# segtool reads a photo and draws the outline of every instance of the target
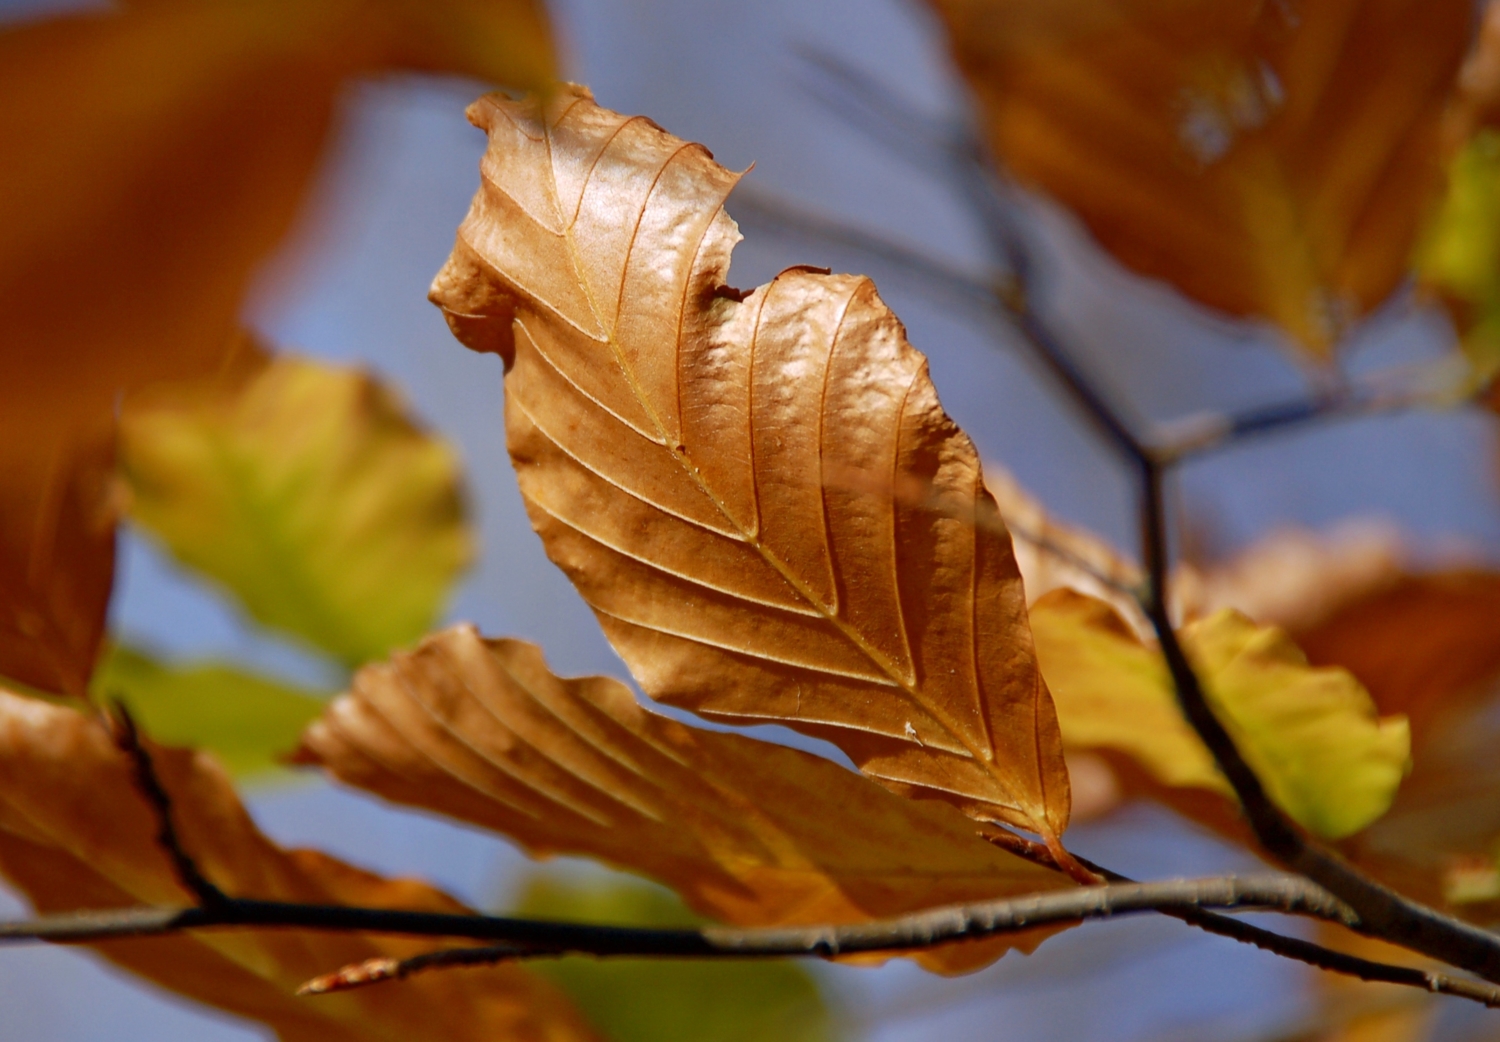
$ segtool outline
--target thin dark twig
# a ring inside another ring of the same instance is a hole
[[[1467,372],[1444,362],[1364,377],[1333,390],[1234,412],[1209,412],[1181,417],[1156,426],[1147,436],[1132,437],[1159,466],[1197,458],[1257,437],[1298,430],[1310,425],[1368,416],[1472,404],[1482,399],[1486,391],[1466,388]],[[1019,325],[1006,299],[1018,292],[998,276],[986,277],[955,267],[920,251],[818,213],[807,211],[749,185],[736,189],[730,208],[736,217],[754,222],[780,234],[834,245],[888,266],[927,293],[937,292],[987,318],[1003,318],[1023,337],[1042,334],[1043,343],[1026,345],[1034,354],[1048,353],[1049,362],[1060,354],[1039,320]],[[1118,440],[1118,431],[1110,431],[1110,440]],[[1093,406],[1081,400],[1087,411]],[[1079,376],[1076,365],[1069,370]]]
[[[229,901],[228,896],[206,877],[183,847],[174,824],[171,799],[161,782],[150,754],[141,740],[139,731],[125,704],[118,698],[111,703],[112,736],[118,748],[131,758],[136,786],[150,806],[156,818],[158,829],[155,840],[170,860],[179,882],[206,907],[219,906]]]
[[[78,942],[125,936],[147,936],[209,926],[278,927],[456,937],[523,945],[538,952],[568,952],[593,955],[767,957],[837,954],[915,949],[1064,922],[1183,907],[1264,908],[1336,922],[1359,931],[1363,925],[1347,906],[1310,881],[1285,872],[1071,888],[927,910],[919,913],[855,924],[753,928],[709,927],[674,929],[619,927],[503,917],[300,904],[228,897],[222,905],[178,909],[138,908],[68,913],[0,924],[0,941],[43,940]]]
[[[1222,914],[1198,908],[1160,909],[1162,913],[1209,933],[1251,945],[1276,955],[1305,963],[1319,969],[1371,982],[1395,984],[1472,999],[1491,1007],[1500,1006],[1500,986],[1420,969],[1369,960],[1298,938],[1286,936]],[[981,834],[996,845],[1047,867],[1056,867],[1045,846],[1001,829]],[[1135,880],[1074,854],[1075,858],[1085,867],[1111,883],[1129,883]]]
[[[1239,798],[1245,816],[1261,845],[1277,860],[1327,888],[1354,907],[1372,935],[1476,973],[1490,981],[1500,981],[1500,935],[1458,920],[1409,899],[1363,874],[1336,854],[1307,837],[1276,806],[1207,702],[1201,685],[1171,625],[1165,598],[1167,565],[1161,469],[1153,465],[1144,469],[1142,523],[1146,559],[1148,596],[1143,606],[1152,622],[1185,716],[1208,748]]]

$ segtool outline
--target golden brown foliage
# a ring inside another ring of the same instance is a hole
[[[374,989],[315,1003],[294,997],[301,981],[339,965],[381,955],[404,956],[432,947],[426,942],[312,932],[236,929],[195,932],[166,938],[108,941],[95,946],[105,957],[172,990],[272,1025],[286,1042],[514,1038],[537,1042],[568,1042],[595,1037],[552,986],[520,967],[428,977],[401,989]],[[42,911],[190,903],[159,843],[152,810],[135,787],[131,764],[96,718],[0,690],[0,870]],[[229,893],[266,899],[458,912],[463,906],[423,883],[380,878],[312,850],[283,851],[256,830],[221,768],[202,753],[156,747],[151,750],[190,852],[208,876]]]
[[[100,473],[108,464],[110,423],[119,395],[152,382],[212,373],[235,336],[243,294],[257,266],[287,231],[320,155],[339,89],[349,76],[393,66],[451,69],[538,87],[551,72],[551,52],[539,7],[527,0],[500,3],[326,0],[258,2],[159,0],[121,10],[52,20],[0,31],[0,153],[6,156],[6,184],[0,202],[0,309],[5,377],[0,403],[0,673],[48,690],[82,694],[98,648],[112,575],[112,505]]]
[[[1192,298],[1232,314],[1270,318],[1315,357],[1326,358],[1351,321],[1383,301],[1408,272],[1409,255],[1440,183],[1442,120],[1469,37],[1473,6],[1466,0],[1405,0],[1387,3],[1323,0],[1291,4],[1244,0],[933,0],[947,26],[954,55],[982,109],[989,145],[1009,170],[1069,208],[1117,259],[1142,274],[1166,280]]]
[[[460,627],[427,638],[417,650],[362,669],[351,688],[305,735],[300,758],[325,765],[342,779],[399,802],[438,811],[506,834],[536,854],[588,855],[668,884],[701,913],[742,925],[854,922],[900,914],[919,908],[1071,886],[1065,876],[998,849],[977,836],[974,824],[942,803],[907,801],[818,756],[737,735],[692,728],[644,710],[622,683],[601,676],[562,681],[548,670],[538,647],[514,640],[484,641],[472,628]],[[1028,951],[1041,937],[1022,935],[921,954],[924,965],[952,971],[983,965],[1014,945]]]
[[[866,773],[899,791],[949,800],[975,816],[1017,823],[1055,842],[1068,821],[1068,785],[1054,713],[1031,648],[1021,581],[1007,533],[982,482],[975,448],[940,409],[924,363],[867,280],[794,269],[744,294],[725,285],[730,252],[739,235],[721,205],[737,179],[702,148],[596,106],[586,91],[572,87],[544,105],[487,97],[470,108],[470,118],[491,135],[480,191],[433,293],[466,344],[505,356],[508,441],[527,507],[551,557],[572,578],[648,694],[721,720],[782,723],[839,744]]]

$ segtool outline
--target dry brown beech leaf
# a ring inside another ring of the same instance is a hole
[[[491,136],[480,188],[432,294],[465,344],[505,356],[508,443],[530,515],[549,553],[592,606],[611,640],[649,695],[721,721],[784,724],[839,744],[866,773],[904,794],[947,799],[976,817],[1020,825],[1054,841],[1068,823],[1068,785],[1054,711],[1035,661],[1021,582],[1008,536],[983,485],[974,446],[940,409],[925,363],[867,279],[794,268],[749,293],[724,283],[738,231],[721,205],[737,180],[702,148],[671,136],[647,120],[616,115],[574,86],[542,105],[489,96],[470,106],[469,117]]]
[[[855,922],[940,905],[1067,887],[1068,879],[979,839],[975,824],[944,804],[903,800],[849,770],[809,753],[733,734],[693,728],[644,710],[624,684],[606,677],[560,679],[549,670],[537,646],[514,640],[483,640],[472,627],[460,626],[430,636],[416,649],[360,670],[351,687],[305,734],[299,760],[322,764],[343,780],[395,801],[436,811],[504,833],[537,855],[586,855],[673,886],[698,912],[740,925]],[[950,972],[972,969],[1015,947],[1031,950],[1045,932],[953,946],[919,955],[925,966]]]
[[[518,965],[429,975],[392,988],[375,988],[312,1000],[295,996],[297,986],[310,977],[371,957],[408,955],[432,948],[433,943],[362,935],[279,930],[219,929],[162,937],[101,942],[90,946],[122,967],[180,994],[271,1025],[285,1042],[406,1042],[417,1039],[583,1042],[597,1037],[557,988]],[[155,819],[133,782],[132,767],[97,720],[73,710],[0,691],[0,871],[41,912],[190,902],[155,838]],[[172,803],[184,844],[210,878],[231,894],[289,901],[459,912],[463,906],[423,883],[378,877],[311,850],[282,850],[257,831],[218,764],[200,753],[156,747],[152,755]]]
[[[1076,214],[1110,254],[1140,274],[1160,278],[1208,306],[1276,322],[1311,355],[1325,359],[1350,323],[1385,299],[1407,275],[1411,250],[1441,181],[1443,120],[1472,29],[1474,4],[1461,0],[931,0],[946,24],[956,60],[981,106],[989,147],[1018,178],[1044,190]]]

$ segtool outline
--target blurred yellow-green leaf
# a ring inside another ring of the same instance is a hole
[[[296,636],[352,666],[419,638],[436,620],[456,578],[474,556],[457,456],[447,443],[417,427],[394,392],[365,372],[292,357],[278,357],[232,386],[164,388],[131,401],[121,421],[120,457],[133,520],[157,536],[177,559],[228,588],[257,621]]]
[[[814,977],[797,964],[783,961],[608,960],[569,958],[530,964],[566,990],[587,1018],[614,1042],[830,1042],[840,1036]],[[571,883],[538,877],[527,886],[517,909],[521,914],[627,925],[681,926],[701,922],[669,890],[634,882]]]
[[[1447,193],[1429,224],[1415,259],[1421,283],[1441,298],[1452,313],[1477,382],[1484,382],[1500,372],[1500,131],[1488,127],[1478,131],[1456,155],[1450,166]]]
[[[239,776],[263,774],[277,767],[277,757],[295,747],[299,732],[324,709],[327,695],[303,690],[214,661],[168,666],[133,648],[115,645],[108,648],[93,678],[93,690],[101,699],[120,697],[154,740],[169,744],[204,748],[216,753],[231,772]]]
[[[1280,629],[1258,626],[1236,611],[1224,610],[1184,627],[1180,637],[1204,684],[1210,701],[1276,803],[1303,825],[1327,838],[1345,837],[1373,822],[1390,806],[1410,763],[1410,733],[1405,716],[1379,717],[1370,695],[1346,669],[1310,667],[1300,649]],[[1143,645],[1106,604],[1073,592],[1060,589],[1032,607],[1032,624],[1043,672],[1054,697],[1066,748],[1113,751],[1129,756],[1161,785],[1233,795],[1209,752],[1180,714],[1167,670],[1157,650]]]

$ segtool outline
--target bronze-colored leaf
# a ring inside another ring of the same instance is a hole
[[[1035,664],[1021,584],[1008,536],[983,483],[973,445],[941,410],[924,364],[868,280],[795,268],[750,293],[726,286],[729,255],[739,235],[721,206],[737,179],[700,147],[598,107],[580,87],[538,105],[491,96],[472,105],[469,117],[491,135],[481,188],[433,293],[462,341],[505,356],[508,443],[530,514],[551,558],[571,577],[648,694],[718,719],[746,723],[778,722],[838,743],[868,774],[903,793],[949,800],[977,816],[1012,822],[1054,840],[1068,822],[1068,785],[1051,701]]]
[[[1482,692],[1485,683],[1500,674],[1500,574],[1471,569],[1442,573],[1403,576],[1341,606],[1336,613],[1293,635],[1313,663],[1343,666],[1362,681],[1383,713],[1404,713],[1411,719],[1414,729],[1421,730],[1433,713],[1442,711],[1455,700]]]
[[[733,734],[692,728],[644,710],[623,683],[599,677],[564,680],[552,675],[535,645],[512,640],[484,640],[470,627],[457,627],[429,637],[417,649],[360,670],[352,686],[304,736],[301,759],[323,764],[342,779],[398,802],[434,810],[507,834],[535,854],[587,855],[673,886],[698,912],[741,925],[862,921],[938,905],[1071,886],[1066,878],[980,840],[975,825],[946,805],[900,799],[854,773],[811,754]],[[982,965],[1012,946],[1033,947],[1041,936],[1020,936],[955,946],[921,956],[928,966],[954,971]]]
[[[1500,770],[1495,750],[1500,734],[1500,577],[1487,571],[1461,570],[1427,575],[1405,575],[1350,602],[1297,637],[1314,662],[1343,665],[1366,684],[1382,712],[1407,713],[1413,729],[1413,769],[1387,815],[1343,845],[1345,853],[1372,874],[1419,899],[1491,923],[1500,905]]]
[[[593,1033],[557,989],[519,966],[429,975],[393,988],[375,988],[314,1000],[296,998],[295,989],[305,979],[352,962],[384,955],[402,957],[433,946],[428,942],[336,933],[227,929],[92,944],[102,955],[164,987],[271,1025],[286,1042],[344,1042],[517,1039],[546,1042],[595,1039]],[[189,902],[158,844],[153,814],[133,784],[131,764],[96,720],[72,710],[0,691],[0,870],[42,913],[152,903],[175,906]],[[461,912],[459,903],[416,881],[383,879],[313,851],[286,851],[274,845],[254,827],[221,769],[203,754],[157,747],[151,752],[168,791],[184,843],[208,876],[231,894],[281,900]]]
[[[1192,298],[1235,315],[1270,318],[1313,356],[1325,359],[1349,323],[1377,305],[1406,277],[1411,250],[1440,180],[1442,121],[1472,29],[1471,0],[1306,0],[1296,4],[1243,0],[932,0],[946,24],[957,63],[978,99],[990,148],[1017,178],[1042,189],[1077,214],[1103,246],[1131,270],[1167,281]]]
[[[1200,618],[1226,608],[1236,610],[1263,624],[1280,626],[1296,634],[1304,633],[1349,603],[1389,586],[1400,577],[1406,556],[1401,532],[1387,522],[1358,518],[1323,532],[1290,526],[1272,531],[1226,561],[1207,567],[1179,566],[1172,576],[1172,600],[1184,619]]]
[[[83,696],[99,652],[113,577],[117,505],[111,487],[115,443],[107,420],[60,429],[22,431],[0,418],[0,532],[0,674],[39,689]]]
[[[1500,735],[1500,677],[1494,677],[1448,704],[1427,706],[1414,737],[1412,772],[1399,791],[1390,811],[1372,826],[1341,844],[1344,854],[1370,874],[1416,899],[1489,924],[1500,909],[1500,891],[1489,895],[1473,893],[1472,872],[1493,873],[1500,862],[1500,758],[1494,754]]]
[[[0,347],[6,376],[0,401],[0,582],[4,583],[0,671],[37,687],[81,694],[95,658],[112,574],[112,529],[99,493],[80,498],[75,488],[93,489],[117,393],[154,379],[211,371],[237,320],[241,294],[253,267],[283,233],[309,175],[329,119],[334,83],[329,68],[300,60],[301,36],[286,38],[255,24],[256,5],[211,4],[141,14],[86,16],[24,26],[0,34],[0,149],[7,157],[6,190],[0,194]]]

